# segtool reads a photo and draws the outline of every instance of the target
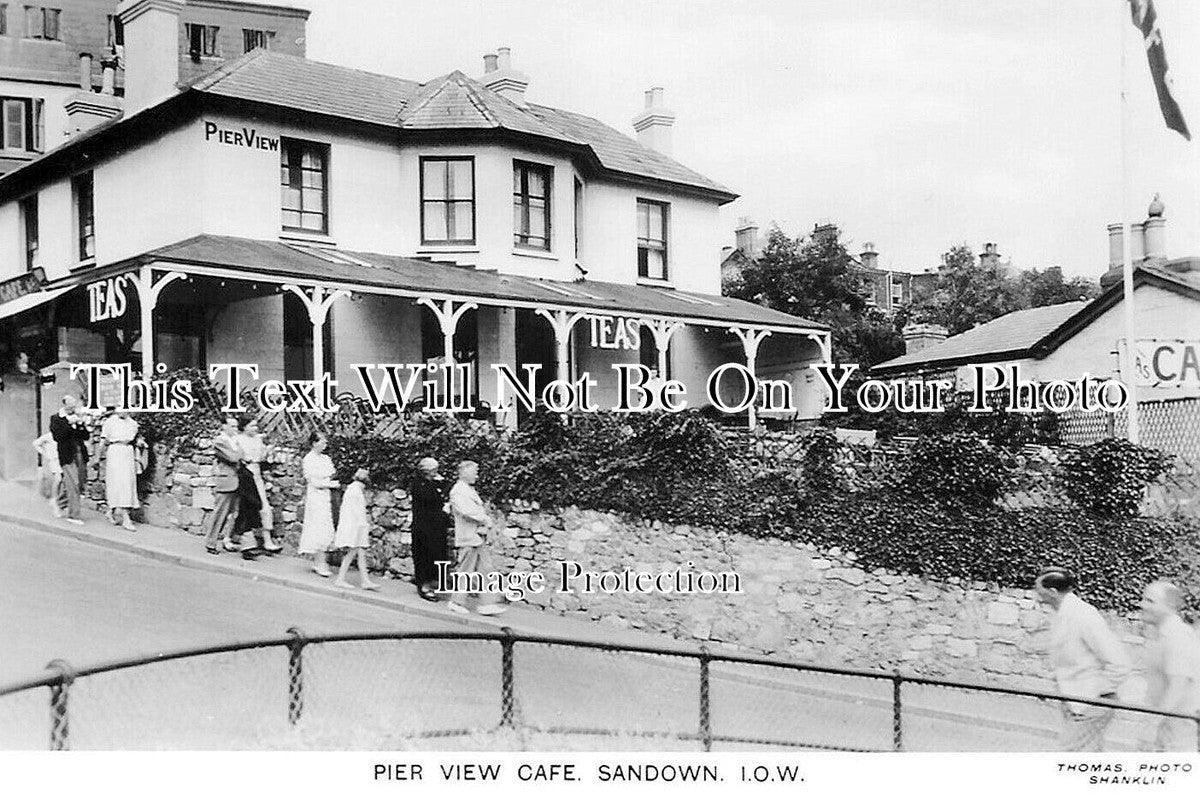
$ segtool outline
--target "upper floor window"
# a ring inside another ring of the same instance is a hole
[[[899,305],[903,304],[903,284],[894,281],[891,286],[891,301],[893,305]]]
[[[189,53],[194,61],[203,57],[216,57],[220,56],[218,38],[219,27],[217,26],[189,23],[185,23],[185,29],[188,41]]]
[[[0,112],[3,116],[0,120],[0,147],[6,150],[18,150],[32,152],[41,152],[43,148],[44,126],[44,101],[39,98],[0,98]]]
[[[260,48],[269,49],[271,40],[275,37],[275,33],[271,31],[256,29],[243,29],[243,52],[248,53],[255,49]]]
[[[73,196],[76,214],[76,228],[78,244],[78,256],[81,261],[95,258],[94,180],[93,173],[89,171],[75,176],[72,180]]]
[[[514,245],[545,250],[550,250],[550,199],[552,172],[550,167],[521,162],[514,162],[513,183],[513,201]]]
[[[328,230],[328,189],[329,145],[298,140],[282,139],[281,144],[281,160],[282,220],[284,229],[326,234]]]
[[[582,181],[577,176],[574,180],[574,251],[577,262],[581,255],[582,239],[584,190]]]
[[[38,263],[39,240],[38,195],[34,194],[20,200],[19,211],[23,231],[26,269],[33,270]]]
[[[26,32],[26,37],[35,39],[60,40],[60,24],[61,10],[56,8],[33,6],[25,6]]]
[[[0,35],[8,35],[8,8],[7,4],[0,4]]]
[[[638,277],[666,280],[668,275],[667,245],[668,217],[668,204],[659,202],[639,199],[637,203],[638,259]]]
[[[426,244],[475,244],[475,214],[474,159],[470,157],[432,158],[421,158],[422,242]]]

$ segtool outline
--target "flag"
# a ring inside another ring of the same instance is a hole
[[[1168,129],[1176,131],[1190,141],[1190,133],[1178,103],[1172,93],[1172,84],[1153,0],[1130,0],[1133,23],[1141,32],[1161,110]]]

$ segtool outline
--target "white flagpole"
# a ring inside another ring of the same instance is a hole
[[[1129,123],[1127,95],[1129,88],[1127,45],[1128,33],[1127,28],[1131,23],[1130,0],[1119,0],[1119,6],[1122,11],[1119,30],[1121,37],[1120,157],[1121,167],[1120,209],[1122,226],[1124,333],[1125,342],[1124,361],[1121,368],[1122,378],[1128,390],[1127,419],[1128,423],[1127,435],[1129,442],[1138,443],[1138,404],[1137,377],[1135,373],[1136,349],[1134,302],[1134,277],[1132,261],[1132,230],[1129,218],[1130,169],[1127,152]]]

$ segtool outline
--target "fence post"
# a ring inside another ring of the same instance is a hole
[[[707,646],[701,645],[700,650],[699,663],[700,667],[699,686],[699,732],[705,752],[710,752],[712,743],[710,694],[710,668],[711,656]]]
[[[68,750],[69,723],[68,710],[69,689],[74,679],[75,671],[65,660],[55,659],[47,664],[47,669],[57,670],[59,674],[58,680],[50,686],[50,749],[56,751]]]
[[[895,671],[892,678],[893,688],[893,740],[894,750],[898,752],[903,750],[902,721],[902,709],[901,692],[902,678],[899,671]]]
[[[501,664],[502,674],[501,697],[501,713],[500,726],[512,728],[514,723],[514,642],[512,630],[508,627],[502,627],[503,637],[500,642],[501,646]]]
[[[291,627],[287,631],[293,638],[288,645],[289,653],[288,715],[289,723],[293,725],[297,724],[301,716],[303,708],[303,661],[302,652],[307,640],[305,634],[297,627]]]

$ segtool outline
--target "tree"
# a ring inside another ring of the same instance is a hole
[[[977,261],[970,247],[964,243],[953,246],[943,256],[943,263],[938,269],[936,289],[915,303],[913,312],[915,321],[936,323],[946,327],[950,335],[955,335],[983,323],[1024,307],[1017,286],[997,264]]]
[[[744,266],[740,274],[727,287],[726,294],[830,326],[836,362],[861,363],[864,367],[903,353],[902,340],[894,323],[881,313],[867,306],[868,288],[862,276],[854,267],[852,259],[839,235],[792,238],[773,226],[761,255]]]
[[[1098,282],[1078,277],[1065,280],[1060,266],[1052,266],[1040,271],[1035,268],[1022,271],[1018,278],[1019,290],[1025,307],[1032,308],[1094,298],[1099,294],[1100,288]]]

